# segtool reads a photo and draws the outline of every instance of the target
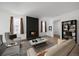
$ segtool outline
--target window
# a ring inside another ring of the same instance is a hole
[[[23,18],[15,18],[17,17],[13,18],[13,16],[11,16],[10,21],[10,32],[13,34],[24,34],[24,29],[23,22]]]
[[[45,21],[43,21],[42,24],[43,28],[42,29],[44,33],[45,31]]]
[[[20,34],[20,19],[18,18],[14,18],[13,24],[14,26],[14,34]]]

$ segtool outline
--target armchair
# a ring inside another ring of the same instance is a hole
[[[21,38],[19,36],[18,38],[16,34],[11,34],[10,32],[6,32],[5,35],[6,42],[6,46],[10,46],[14,45],[12,46],[20,44],[20,42]]]
[[[21,38],[20,37],[16,38],[15,37],[12,41],[9,37],[9,35],[13,35],[8,32],[6,33],[5,34],[6,43],[3,43],[3,48],[0,48],[3,50],[4,47],[6,47],[5,51],[2,51],[4,52],[0,55],[5,56],[14,56],[19,55],[17,56],[21,55],[21,44],[20,40]]]
[[[0,56],[16,56],[20,55],[20,45],[12,46],[8,47],[4,44],[2,40],[3,40],[2,37],[2,35],[0,35]]]

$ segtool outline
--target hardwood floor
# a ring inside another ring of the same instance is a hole
[[[27,41],[23,41],[21,42],[22,46],[21,50],[21,54],[25,56],[28,55],[26,53],[27,49],[31,48],[35,48],[33,49],[37,52],[35,53],[39,53],[40,52],[53,46],[58,43],[57,42],[58,37],[53,37],[55,38],[49,37],[45,37],[49,40],[44,44],[42,44],[37,47],[35,47],[31,46],[29,42]]]
[[[60,37],[52,37],[54,38],[50,37],[47,37],[48,41],[46,44],[42,45],[41,44],[41,48],[40,46],[35,48],[36,47],[32,47],[29,43],[28,41],[22,41],[21,45],[22,43],[22,46],[21,51],[22,49],[21,53],[23,56],[27,56],[27,52],[26,52],[28,48],[32,48],[30,47],[34,48],[34,49],[38,54],[41,50],[42,51],[51,47],[55,45],[56,43],[57,45],[57,39]],[[69,55],[70,56],[79,56],[79,45],[76,45],[75,47]]]
[[[58,38],[46,37],[48,40],[46,43],[43,44],[39,44],[42,46],[35,47],[37,48],[33,47],[38,54],[39,52],[49,48],[55,45],[56,43],[57,45],[57,40]]]
[[[69,55],[70,56],[79,56],[79,45],[76,45],[75,47]]]

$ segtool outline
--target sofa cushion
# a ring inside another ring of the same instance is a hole
[[[33,48],[29,48],[27,51],[27,56],[36,56],[37,55],[34,49]]]
[[[20,55],[20,50],[19,46],[13,46],[8,48],[3,52],[2,56],[13,56]]]
[[[60,56],[58,55],[63,56],[67,56],[71,51],[75,44],[75,41],[73,40],[70,40],[66,41],[65,44],[64,42],[62,46],[62,43],[59,47],[58,45],[59,49],[54,55]]]
[[[44,55],[49,56],[64,56],[68,55],[70,51],[71,51],[75,44],[75,41],[71,39],[70,39],[66,41],[65,42],[58,45],[58,44],[50,48],[46,54]]]
[[[47,49],[46,49],[42,51],[37,53],[37,56],[44,56],[47,51]]]
[[[68,40],[62,39],[58,39],[57,45],[58,44],[60,44]]]
[[[2,55],[7,48],[5,45],[6,44],[4,44],[0,46],[0,55]]]

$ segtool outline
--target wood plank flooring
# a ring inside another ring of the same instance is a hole
[[[57,39],[60,37],[52,37],[54,38],[50,37],[47,37],[48,41],[45,45],[43,45],[40,47],[36,48],[32,47],[28,41],[22,41],[21,45],[22,43],[22,49],[21,47],[22,52],[21,50],[22,56],[27,56],[27,52],[26,52],[28,48],[32,48],[30,47],[34,48],[34,49],[37,53],[44,50],[49,48],[55,45],[56,43],[57,45]],[[75,47],[69,55],[70,56],[79,56],[79,45],[76,45]]]

